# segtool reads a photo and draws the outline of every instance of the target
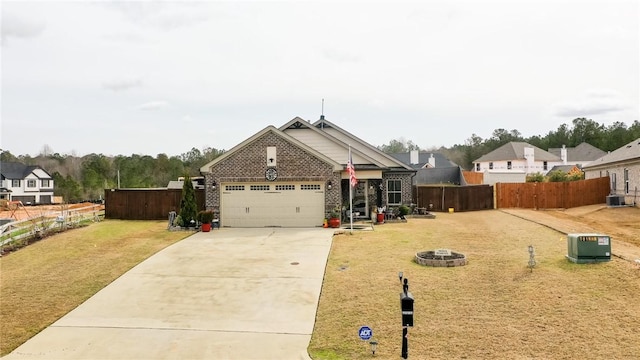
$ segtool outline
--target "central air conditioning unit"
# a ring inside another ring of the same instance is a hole
[[[610,195],[606,197],[606,205],[609,206],[621,206],[625,205],[625,203],[624,196],[620,195]]]

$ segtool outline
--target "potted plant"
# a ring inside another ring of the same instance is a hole
[[[211,229],[211,223],[214,219],[214,215],[213,211],[207,210],[203,210],[198,213],[197,216],[198,221],[202,224],[201,228],[203,232],[209,232]]]
[[[384,207],[377,207],[377,217],[376,219],[378,223],[384,223],[386,207],[382,206]]]
[[[334,209],[329,215],[328,226],[332,228],[339,228],[340,226],[340,212]]]

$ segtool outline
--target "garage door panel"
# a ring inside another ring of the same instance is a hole
[[[269,226],[292,227],[303,227],[320,226],[324,217],[324,191],[322,183],[291,183],[271,184],[257,183],[235,184],[222,184],[221,209],[221,220],[222,226],[241,227],[264,227]]]

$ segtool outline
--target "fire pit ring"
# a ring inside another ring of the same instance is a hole
[[[463,254],[451,251],[446,254],[448,255],[438,254],[439,251],[425,251],[416,253],[415,258],[415,262],[419,264],[424,266],[441,267],[450,267],[463,266],[467,264],[466,256]]]

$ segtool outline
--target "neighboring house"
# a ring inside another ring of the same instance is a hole
[[[528,174],[540,173],[545,174],[555,165],[563,165],[563,161],[560,157],[525,142],[510,142],[489,153],[482,156],[473,162],[474,172],[484,172],[484,184],[493,184],[497,182],[525,182]]]
[[[409,152],[390,154],[393,157],[417,171],[416,175],[413,179],[413,185],[434,184],[443,184],[466,185],[460,166],[447,159],[443,154],[436,152],[421,152],[417,150],[413,150]]]
[[[178,180],[170,180],[167,186],[167,189],[183,189],[184,183],[184,177],[179,177]],[[202,177],[191,177],[193,189],[204,189],[204,177],[200,176]]]
[[[25,204],[51,204],[53,199],[54,191],[54,185],[52,176],[39,166],[30,166],[14,162],[0,162],[0,198],[15,201],[21,201]]]
[[[581,168],[577,165],[556,165],[547,173],[549,174],[555,171],[561,171],[569,175],[578,174],[582,174],[583,172]]]
[[[321,226],[332,210],[337,209],[345,213],[349,208],[350,187],[347,166],[350,150],[358,185],[352,189],[354,210],[361,217],[368,217],[370,213],[380,206],[392,207],[411,203],[413,169],[325,119],[322,115],[315,123],[296,117],[279,128],[269,126],[227,151],[200,169],[205,178],[206,208],[219,213],[221,226],[242,227],[263,227],[267,226],[300,227]]]
[[[611,194],[623,196],[625,204],[633,204],[637,206],[640,194],[640,137],[626,145],[607,154],[583,167],[585,174],[585,179],[591,179],[606,176],[610,176],[611,188]]]
[[[580,168],[601,157],[607,154],[606,152],[585,142],[584,142],[575,147],[569,148],[564,146],[561,148],[549,148],[549,153],[553,154],[561,158],[563,165],[576,165]]]

